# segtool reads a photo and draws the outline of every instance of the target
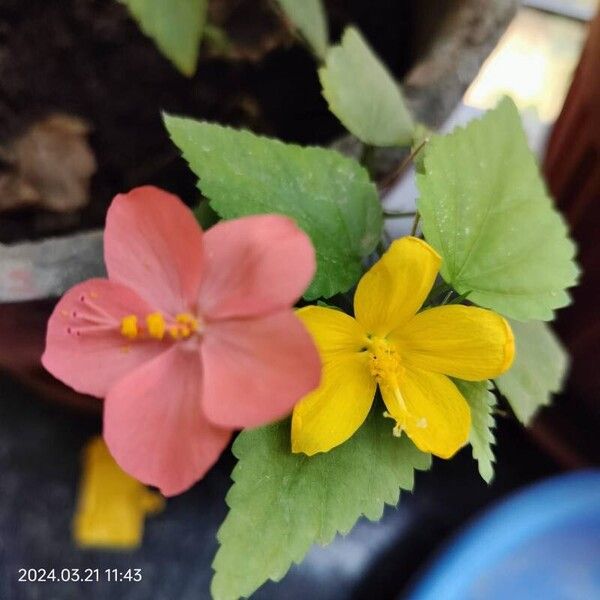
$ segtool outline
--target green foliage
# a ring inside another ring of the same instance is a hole
[[[418,202],[425,238],[443,257],[441,275],[460,293],[471,291],[468,300],[518,320],[552,320],[554,310],[568,304],[571,298],[565,289],[575,284],[578,270],[573,258],[575,251],[574,244],[568,239],[566,226],[547,195],[533,155],[529,149],[516,107],[511,100],[505,99],[482,118],[446,136],[435,136],[424,149],[424,172],[416,175],[421,197]]]
[[[328,28],[325,11],[322,0],[277,0],[277,1],[287,16],[310,46],[317,57],[322,60],[326,54],[328,46]]]
[[[496,442],[493,430],[495,423],[493,412],[496,402],[494,395],[489,391],[490,385],[488,381],[476,382],[469,382],[455,379],[455,383],[467,401],[470,407],[472,423],[469,438],[469,442],[472,447],[473,458],[477,461],[479,473],[486,483],[490,483],[494,475],[494,455],[492,445]]]
[[[196,218],[203,230],[210,228],[220,220],[219,216],[211,207],[207,199],[202,199],[198,206],[194,210],[194,214]]]
[[[205,24],[208,4],[208,0],[118,0],[126,5],[144,33],[153,39],[159,49],[184,75],[191,76],[195,72],[198,58],[200,42]]]
[[[291,453],[289,421],[241,433],[234,444],[233,451],[239,461],[232,474],[234,483],[226,498],[230,510],[217,535],[221,545],[213,564],[215,574],[212,584],[213,597],[218,600],[234,599],[251,594],[268,579],[281,580],[293,562],[300,562],[313,543],[329,544],[337,533],[347,534],[362,514],[373,521],[381,518],[385,504],[397,505],[400,489],[412,490],[415,469],[429,469],[432,457],[417,450],[407,437],[394,438],[391,423],[376,409],[355,435],[345,443],[329,452],[311,457]]]
[[[382,213],[376,190],[364,169],[354,161],[330,150],[287,144],[247,132],[189,119],[166,116],[165,123],[173,141],[182,151],[191,168],[199,177],[199,187],[215,211],[226,219],[261,213],[277,213],[291,216],[311,238],[316,250],[318,268],[314,279],[304,297],[310,300],[320,297],[328,297],[348,289],[357,281],[362,272],[361,260],[376,248],[382,230]]]
[[[401,146],[410,145],[414,126],[397,83],[357,30],[349,26],[345,31],[341,44],[333,47],[328,52],[325,66],[318,71],[324,94],[330,109],[348,130],[365,143],[376,146]]]
[[[527,425],[539,408],[549,404],[553,393],[559,392],[568,369],[568,356],[555,335],[547,324],[542,322],[519,323],[512,321],[511,325],[515,338],[516,352],[515,361],[509,371],[495,380],[499,390],[506,397],[518,419]]]

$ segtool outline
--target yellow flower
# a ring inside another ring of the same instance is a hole
[[[335,309],[313,306],[300,309],[298,314],[312,335],[321,355],[323,370],[321,386],[302,399],[294,410],[292,422],[292,450],[310,455],[328,451],[347,440],[363,423],[372,405],[377,384],[389,414],[396,422],[393,432],[397,435],[404,431],[421,450],[448,459],[466,443],[471,425],[470,409],[466,401],[449,377],[478,381],[498,376],[511,366],[514,355],[514,337],[506,320],[490,310],[458,305],[439,306],[417,313],[431,290],[442,259],[427,243],[414,237],[406,237],[394,242],[386,253],[359,281],[354,300],[355,318]]]

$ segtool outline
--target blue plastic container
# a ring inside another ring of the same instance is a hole
[[[407,597],[412,600],[600,600],[600,470],[578,472],[550,479],[520,491],[492,508],[459,535],[432,565]]]

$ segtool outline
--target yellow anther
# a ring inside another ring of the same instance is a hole
[[[166,327],[165,321],[163,315],[159,312],[149,314],[146,318],[146,322],[148,333],[151,337],[159,340],[163,339],[165,333]]]
[[[391,382],[395,381],[401,366],[399,355],[394,344],[382,338],[373,338],[370,343],[369,347],[370,357],[370,363],[369,365],[371,373],[380,383]]]
[[[181,324],[188,326],[190,332],[194,332],[198,330],[199,324],[198,319],[192,315],[188,313],[181,313],[176,316],[176,321]]]
[[[129,315],[122,318],[121,323],[121,327],[120,331],[123,336],[129,339],[135,339],[138,334],[138,321],[136,315]]]
[[[185,339],[189,337],[193,333],[189,326],[185,325],[174,325],[169,328],[169,335],[174,339]]]
[[[168,331],[169,335],[175,340],[180,339],[181,336],[180,327],[176,325],[171,325],[173,326],[169,326]]]

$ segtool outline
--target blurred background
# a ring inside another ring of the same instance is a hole
[[[205,39],[196,76],[184,79],[139,30],[122,5],[111,0],[0,0],[0,600],[39,598],[158,599],[207,598],[217,529],[226,514],[224,499],[234,461],[228,452],[202,482],[146,520],[142,546],[130,551],[78,549],[71,535],[86,443],[100,431],[100,402],[65,389],[42,370],[40,363],[46,321],[60,290],[101,270],[101,232],[105,211],[115,193],[146,183],[159,184],[194,204],[198,199],[194,178],[163,130],[159,112],[164,110],[241,126],[290,141],[346,147],[350,144],[321,96],[314,62],[267,0],[210,0],[209,21],[227,33],[228,45]],[[597,465],[600,455],[600,320],[598,316],[600,203],[600,23],[597,0],[413,0],[327,0],[326,6],[334,41],[346,24],[355,22],[397,78],[418,121],[446,131],[489,108],[505,93],[514,97],[550,189],[577,242],[583,274],[571,306],[559,312],[556,329],[573,360],[565,391],[524,430],[509,412],[498,420],[496,477],[489,487],[481,480],[467,450],[451,462],[437,461],[430,472],[416,474],[416,494],[403,496],[397,511],[388,507],[381,523],[361,522],[349,535],[326,548],[316,548],[278,584],[268,583],[255,594],[258,599],[467,598],[600,598],[600,501]],[[143,581],[94,584],[18,583],[18,568],[142,568]],[[384,198],[387,208],[414,208],[415,187],[409,172]],[[481,560],[472,577],[489,577],[478,588],[450,587],[456,557],[466,565]],[[545,585],[539,566],[562,574],[541,597],[518,587],[519,581]],[[513,492],[566,472],[575,473],[501,506]],[[540,518],[540,529],[519,527],[549,506],[564,506],[573,510]],[[506,565],[490,550],[494,542],[522,560]],[[399,157],[382,154],[377,165],[382,179]],[[570,564],[552,564],[552,548],[572,557]],[[472,521],[488,509],[503,511],[489,514],[473,534]],[[521,533],[518,540],[500,539],[506,530]],[[517,587],[494,588],[492,583],[514,581]],[[585,532],[585,539],[573,538],[573,531]],[[494,519],[511,525],[499,530]],[[396,223],[390,233],[404,233]]]

